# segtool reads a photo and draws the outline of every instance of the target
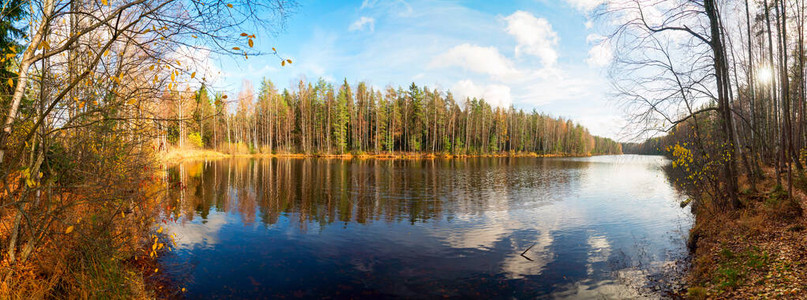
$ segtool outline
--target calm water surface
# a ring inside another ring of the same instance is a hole
[[[431,160],[236,159],[185,163],[168,169],[168,181],[181,182],[184,188],[171,188],[165,217],[177,220],[168,224],[168,232],[176,235],[177,249],[160,259],[168,275],[186,289],[189,298],[435,298],[439,297],[524,298],[631,298],[660,296],[639,293],[657,273],[685,253],[683,238],[693,219],[678,203],[685,197],[673,188],[661,167],[668,163],[663,157],[622,155],[581,158],[486,158]]]

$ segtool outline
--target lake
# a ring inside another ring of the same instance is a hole
[[[167,220],[167,233],[176,235],[176,248],[159,259],[168,277],[185,289],[189,298],[504,298],[657,298],[663,295],[652,292],[653,283],[686,255],[685,238],[694,218],[678,205],[686,196],[674,188],[662,167],[670,162],[659,156],[620,155],[578,158],[476,158],[407,160],[355,159],[236,158],[201,162],[187,162],[167,168],[166,181],[172,182],[163,216]]]

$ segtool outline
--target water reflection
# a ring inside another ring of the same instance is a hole
[[[178,251],[162,259],[170,274],[187,287],[191,297],[354,297],[490,297],[497,298],[572,297],[639,297],[634,287],[642,285],[648,272],[639,265],[661,265],[669,261],[669,254],[684,251],[680,239],[692,220],[677,204],[680,197],[662,172],[663,157],[603,156],[587,158],[549,159],[527,158],[488,158],[433,160],[236,159],[182,164],[169,169],[168,182],[180,182],[184,188],[171,188],[165,215],[178,219],[167,228],[178,236]]]

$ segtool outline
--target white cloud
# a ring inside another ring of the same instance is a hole
[[[363,16],[357,20],[349,26],[349,31],[359,31],[367,29],[371,32],[375,31],[374,30],[375,19],[371,17],[367,17]]]
[[[533,15],[524,11],[517,11],[504,19],[507,23],[507,32],[516,38],[518,44],[515,49],[516,57],[522,52],[539,57],[544,67],[551,67],[556,63],[558,56],[557,52],[555,48],[558,43],[558,34],[552,29],[552,25],[544,18],[537,18]]]
[[[364,0],[361,5],[360,9],[372,8],[376,5],[377,1],[378,0]]]
[[[604,1],[606,0],[565,0],[566,2],[576,9],[584,13],[589,13],[600,5],[606,2]]]
[[[494,84],[486,85],[476,85],[472,80],[462,80],[454,84],[450,91],[459,97],[455,97],[461,102],[467,97],[473,98],[473,97],[485,99],[486,102],[493,106],[508,107],[512,104],[511,91],[510,87],[503,85]]]
[[[611,61],[613,57],[613,50],[608,42],[606,37],[596,34],[591,34],[587,36],[587,43],[592,45],[588,52],[588,57],[585,62],[590,66],[596,67],[600,67],[607,66]]]
[[[553,72],[540,71],[527,77],[518,85],[513,86],[516,96],[515,103],[543,106],[553,104],[549,107],[544,108],[548,112],[568,117],[576,117],[585,112],[596,102],[604,103],[606,97],[600,93],[607,86],[607,82],[594,70],[586,66],[566,66]],[[581,120],[577,117],[576,121]]]
[[[580,40],[590,33],[584,31],[581,17],[579,26],[570,29],[570,34],[580,35],[581,39],[560,39],[560,32],[555,33],[547,21],[538,21],[539,12],[519,13],[513,10],[499,16],[489,11],[476,9],[455,1],[387,1],[368,0],[361,10],[362,0],[354,3],[357,15],[335,11],[325,14],[326,20],[340,20],[344,26],[332,27],[333,22],[324,22],[323,18],[312,20],[309,34],[289,41],[288,45],[278,44],[295,63],[260,75],[269,77],[282,88],[286,86],[295,87],[301,74],[313,81],[320,77],[338,84],[346,77],[351,84],[364,80],[379,86],[407,86],[411,81],[423,86],[453,91],[457,100],[462,96],[481,97],[500,106],[514,105],[529,111],[534,108],[553,115],[567,117],[590,126],[601,126],[589,130],[605,134],[615,131],[616,123],[599,122],[602,114],[620,112],[607,106],[608,81],[598,68],[592,68],[586,64],[587,52],[592,45]],[[529,51],[539,42],[532,42],[535,35],[542,35],[551,66],[543,65],[541,59]],[[350,24],[361,20],[362,16],[375,18],[379,25],[376,32],[369,34],[368,24],[363,25],[362,31],[349,31]],[[231,84],[232,90],[238,90],[241,82],[230,78],[241,78],[243,70],[232,71],[222,78]],[[253,59],[277,66],[273,56],[264,56]],[[580,16],[570,5],[564,14]],[[537,34],[527,28],[544,27],[542,34]],[[518,44],[521,56],[517,58],[513,51]],[[564,47],[563,59],[558,58],[562,43]],[[521,20],[533,20],[524,26],[519,26]],[[249,78],[254,82],[260,82],[257,74]],[[256,64],[250,56],[249,64]]]
[[[197,73],[195,79],[189,81],[189,85],[194,89],[201,86],[201,79],[208,85],[216,85],[223,76],[221,69],[213,63],[215,59],[212,55],[210,49],[205,47],[191,47],[183,45],[177,48],[171,55],[173,60],[180,62],[185,71],[189,74],[194,72]]]
[[[453,47],[448,51],[436,57],[430,62],[429,67],[450,67],[454,66],[478,73],[487,74],[496,79],[503,80],[518,75],[518,71],[514,67],[512,62],[504,56],[494,47],[483,47],[466,43]]]

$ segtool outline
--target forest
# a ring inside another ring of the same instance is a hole
[[[408,152],[423,153],[442,153],[458,155],[476,155],[506,153],[535,153],[541,155],[580,155],[621,154],[621,145],[610,139],[591,135],[586,128],[567,119],[554,117],[534,111],[526,112],[522,109],[495,107],[480,99],[472,98],[455,100],[451,92],[443,92],[411,84],[408,89],[388,87],[382,91],[374,89],[362,81],[353,87],[345,81],[337,87],[323,80],[312,83],[299,82],[295,90],[279,92],[271,81],[264,79],[255,91],[247,81],[234,101],[228,101],[222,93],[213,93],[203,86],[198,91],[164,92],[162,96],[162,119],[176,121],[160,122],[157,129],[163,145],[175,145],[180,148],[193,147],[214,149],[230,153],[297,153],[318,155]]]
[[[625,14],[634,10],[637,17],[615,32],[613,41],[625,59],[615,64],[612,69],[625,71],[624,75],[613,75],[614,81],[636,124],[642,124],[642,132],[657,135],[640,143],[627,143],[623,145],[625,153],[667,153],[675,160],[687,155],[689,171],[696,174],[703,192],[708,193],[717,210],[732,210],[740,207],[738,178],[745,175],[754,190],[755,179],[765,177],[763,167],[771,166],[774,180],[782,185],[789,195],[793,193],[794,183],[804,167],[800,152],[807,142],[805,111],[805,63],[803,26],[805,17],[802,1],[765,1],[756,3],[752,1],[724,3],[717,1],[645,7],[627,5],[606,13]],[[667,17],[659,20],[644,19],[642,11],[659,10]],[[688,28],[686,20],[701,20],[710,24],[698,30]],[[722,20],[720,11],[732,12]],[[707,83],[717,88],[702,89]],[[646,76],[636,76],[640,71]]]
[[[804,150],[807,145],[807,80],[805,76],[805,2],[796,0],[728,1],[713,0],[700,2],[676,1],[646,5],[638,1],[614,1],[601,13],[602,17],[624,19],[610,37],[617,58],[610,71],[613,83],[633,125],[649,138],[642,143],[623,144],[625,153],[664,154],[672,160],[672,167],[686,178],[678,183],[687,188],[690,199],[681,205],[691,205],[696,215],[696,224],[689,234],[689,247],[693,251],[694,267],[689,276],[689,298],[744,298],[763,295],[792,297],[794,291],[776,291],[785,281],[804,282],[804,275],[775,275],[772,281],[754,283],[755,279],[776,273],[769,264],[743,266],[738,260],[749,260],[748,255],[772,255],[771,260],[780,263],[799,263],[800,259],[774,255],[775,249],[791,249],[804,254],[799,225],[803,217],[805,182]],[[739,259],[734,253],[745,253]]]

